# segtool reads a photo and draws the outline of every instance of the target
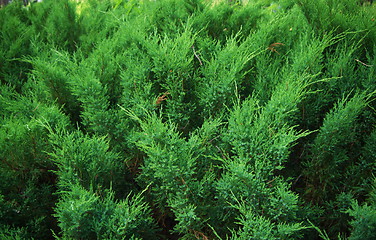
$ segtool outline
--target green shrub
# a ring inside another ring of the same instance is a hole
[[[375,192],[374,186],[375,156],[375,72],[376,60],[374,6],[350,0],[284,0],[224,1],[188,0],[129,1],[117,0],[59,1],[46,0],[24,6],[20,0],[0,8],[0,238],[9,239],[296,239],[371,239],[373,235]]]
[[[140,195],[134,196],[130,199],[129,195],[125,200],[118,202],[114,202],[113,193],[109,192],[98,193],[83,188],[78,185],[73,184],[68,191],[61,191],[61,198],[57,204],[55,216],[58,218],[58,224],[62,231],[63,235],[63,239],[81,239],[85,238],[108,239],[130,239],[136,237],[144,239],[155,239],[155,231],[153,221],[150,215],[150,211]]]
[[[353,229],[349,239],[353,240],[354,239],[374,239],[375,237],[376,223],[376,217],[375,219],[376,214],[375,210],[374,205],[369,205],[365,204],[361,206],[359,206],[356,202],[352,204],[352,209],[348,210],[348,213],[355,219],[350,222]]]
[[[331,197],[345,187],[340,184],[345,172],[345,168],[352,162],[353,152],[352,147],[356,147],[354,143],[356,143],[356,121],[359,115],[366,105],[365,96],[359,94],[348,100],[346,97],[339,101],[329,114],[327,114],[323,124],[313,143],[311,153],[311,160],[307,161],[307,175],[310,179],[310,184],[314,185],[316,191],[307,190],[313,198],[319,201],[324,201]],[[315,171],[311,171],[308,169],[315,169]]]
[[[31,41],[35,35],[35,32],[29,26],[30,21],[27,18],[27,11],[21,8],[20,4],[18,2],[8,5],[3,9],[1,9],[0,22],[1,29],[0,42],[0,78],[1,84],[9,84],[15,86],[19,91],[25,81],[26,83],[26,75],[30,66],[26,63],[19,60],[24,56],[31,54],[31,48],[30,50]]]
[[[56,229],[52,215],[54,203],[57,199],[53,194],[56,189],[55,182],[56,178],[50,171],[56,169],[46,151],[51,151],[51,146],[48,142],[48,138],[47,133],[44,127],[40,125],[40,121],[48,121],[51,126],[62,125],[67,125],[70,121],[59,110],[55,105],[48,105],[38,102],[30,95],[22,96],[18,95],[14,90],[1,86],[1,91],[0,102],[1,108],[0,149],[0,156],[1,160],[0,165],[0,195],[3,196],[1,204],[1,218],[0,225],[8,225],[23,229],[21,232],[25,238],[29,238],[39,236],[46,239],[50,234],[50,229]]]

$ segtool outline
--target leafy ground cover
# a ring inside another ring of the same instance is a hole
[[[374,176],[376,165],[375,95],[376,87],[376,7],[367,1],[343,0],[265,0],[231,1],[175,0],[117,0],[99,1],[46,0],[24,6],[20,0],[0,8],[0,239],[7,239],[342,239],[376,239],[376,181]]]

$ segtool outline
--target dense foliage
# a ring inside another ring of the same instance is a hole
[[[253,0],[245,1],[165,0],[115,0],[101,1],[46,0],[24,6],[20,0],[0,8],[0,239],[321,239],[376,239],[376,115],[375,111],[376,71],[376,7],[364,1],[348,0]]]

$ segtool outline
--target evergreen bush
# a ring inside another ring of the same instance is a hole
[[[353,0],[255,0],[251,1],[197,0],[110,0],[60,1],[46,0],[25,5],[18,0],[0,8],[0,239],[321,239],[374,239],[376,218],[375,163],[376,126],[375,101],[376,36],[375,5]]]

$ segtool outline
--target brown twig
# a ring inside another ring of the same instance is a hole
[[[275,181],[277,178],[275,178],[265,183],[271,187],[272,186],[271,183]]]
[[[278,55],[279,53],[275,48],[275,47],[284,46],[284,44],[282,43],[272,43],[274,44],[270,44],[268,48],[266,48],[272,52],[276,52]]]
[[[360,63],[365,66],[369,67],[373,67],[373,65],[370,65],[366,64],[363,62],[357,59],[354,60]]]
[[[157,104],[157,106],[161,104],[163,101],[167,100],[167,95],[171,94],[168,92],[164,92],[166,93],[162,94],[162,96],[158,97],[155,103],[156,106]]]
[[[192,47],[192,48],[194,55],[198,60],[201,66],[203,65],[201,60],[199,56],[196,52],[193,44]]]
[[[195,229],[190,229],[193,233],[196,238],[197,239],[208,240],[209,238],[203,233],[199,231],[193,230]]]

